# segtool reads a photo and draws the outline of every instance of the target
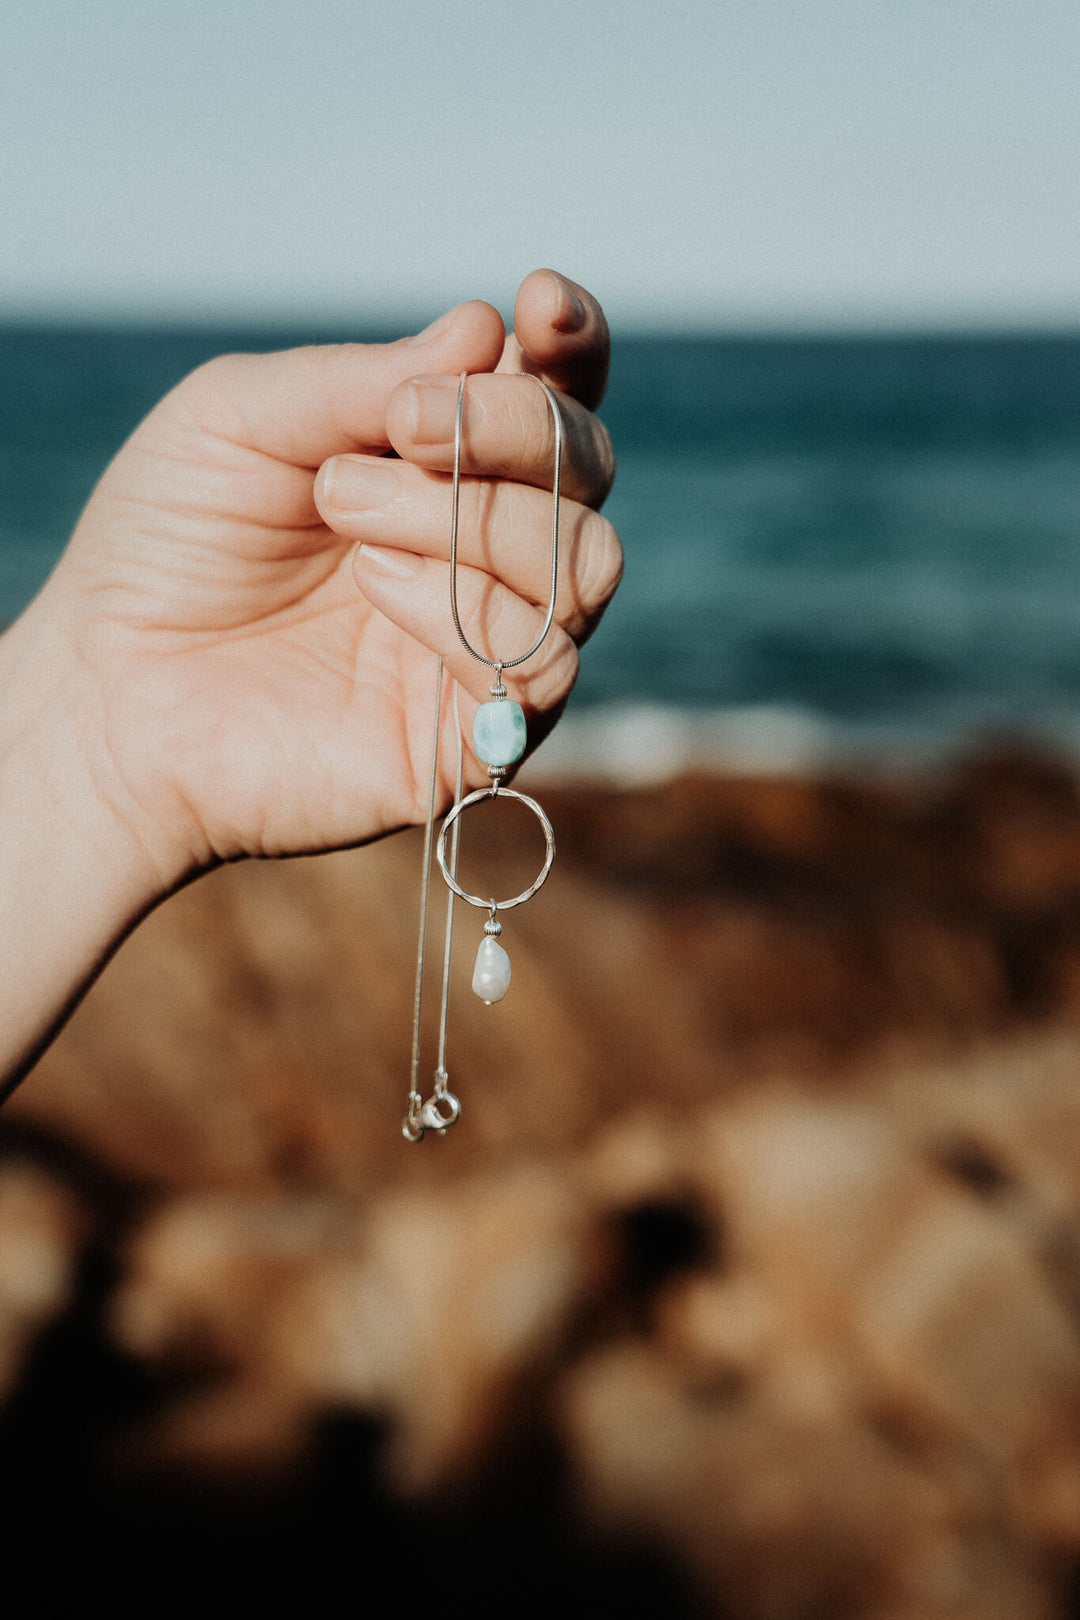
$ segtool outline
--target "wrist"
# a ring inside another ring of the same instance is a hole
[[[0,989],[0,1074],[24,1070],[134,923],[187,874],[163,852],[150,848],[115,794],[102,704],[90,673],[80,665],[73,638],[65,634],[64,614],[41,597],[0,639],[0,824],[4,829],[4,858],[0,865],[0,928],[12,951],[5,983]]]
[[[0,638],[0,771],[6,761],[39,788],[43,807],[57,827],[94,834],[110,857],[110,866],[122,867],[129,877],[125,885],[138,892],[145,906],[176,888],[212,860],[199,860],[185,840],[163,834],[161,821],[129,786],[119,762],[124,751],[111,710],[116,696],[97,675],[94,658],[83,653],[82,639],[62,593],[47,588]],[[113,677],[130,690],[132,683],[128,676]],[[151,738],[141,739],[149,756]]]

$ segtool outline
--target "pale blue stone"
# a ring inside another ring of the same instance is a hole
[[[521,758],[526,748],[526,724],[522,706],[511,700],[501,699],[482,704],[476,711],[473,728],[474,748],[479,758],[489,765],[508,766]]]

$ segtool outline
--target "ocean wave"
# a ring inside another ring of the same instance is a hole
[[[591,780],[628,788],[659,785],[689,773],[735,776],[811,776],[838,770],[909,772],[928,769],[965,749],[1023,745],[1049,748],[1063,758],[1080,764],[1080,710],[1065,709],[1020,723],[991,710],[941,715],[935,722],[851,723],[796,706],[758,705],[692,710],[667,705],[622,703],[589,707],[568,714],[520,772],[523,783],[566,784]]]
[[[658,784],[690,771],[748,774],[812,774],[847,750],[840,729],[821,716],[794,707],[754,706],[697,711],[656,704],[612,704],[592,708],[566,716],[522,773],[530,779],[553,781],[599,779],[627,787]]]

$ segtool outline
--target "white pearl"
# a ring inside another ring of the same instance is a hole
[[[477,953],[472,982],[472,990],[488,1005],[503,998],[509,989],[511,980],[511,964],[508,954],[495,938],[486,935],[481,941]]]

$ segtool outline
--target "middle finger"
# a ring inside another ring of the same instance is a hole
[[[463,411],[461,469],[464,474],[508,478],[547,489],[552,486],[555,438],[548,400],[532,378],[479,372],[467,378]],[[420,376],[396,388],[387,407],[387,433],[400,457],[431,470],[450,471],[453,461],[459,378],[442,375]],[[556,395],[564,426],[562,485],[564,494],[598,509],[610,491],[615,469],[611,440],[601,421],[568,395]]]

